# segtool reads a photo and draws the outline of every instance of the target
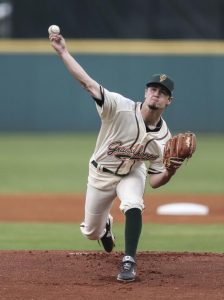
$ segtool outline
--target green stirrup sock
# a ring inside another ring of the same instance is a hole
[[[126,218],[125,227],[125,255],[132,256],[134,259],[136,254],[139,238],[141,233],[142,225],[142,213],[140,209],[136,208],[133,208],[128,210],[125,214]]]

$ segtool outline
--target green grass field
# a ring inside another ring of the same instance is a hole
[[[0,134],[0,193],[20,194],[29,193],[79,193],[85,191],[88,168],[88,160],[95,146],[96,134]],[[191,160],[184,166],[167,186],[157,190],[152,190],[147,186],[146,193],[178,194],[182,193],[201,194],[219,194],[224,195],[223,172],[224,168],[224,135],[198,135],[197,151]],[[66,224],[4,223],[0,221],[0,249],[50,249],[91,250],[102,250],[96,242],[86,240],[80,235],[79,224]],[[177,224],[170,225],[144,224],[139,250],[174,251],[191,251],[224,252],[224,225],[185,225]],[[123,224],[115,224],[115,232],[117,240],[116,247],[118,251],[123,250]]]
[[[0,164],[1,168],[0,177],[0,193],[76,193],[85,191],[88,168],[88,161],[94,149],[96,138],[96,134],[27,134],[0,134]],[[224,168],[224,135],[198,135],[198,142],[196,152],[186,165],[181,168],[171,183],[157,190],[153,191],[147,186],[147,192],[156,193],[184,193],[207,194],[224,194],[224,186],[223,182]]]
[[[81,234],[79,228],[79,224],[47,223],[40,224],[36,223],[26,224],[28,223],[0,223],[0,249],[3,250],[85,250],[103,250],[96,241],[91,241],[84,238]],[[211,252],[224,253],[224,226],[215,224],[209,225],[192,225],[172,224],[167,225],[155,224],[144,224],[140,241],[138,246],[139,251],[178,251]],[[123,232],[124,229],[123,224],[114,224],[114,233],[116,236],[116,251],[123,251],[124,247]]]

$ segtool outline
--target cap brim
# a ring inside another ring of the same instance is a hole
[[[155,85],[153,84],[159,85],[165,88],[167,92],[168,92],[171,97],[172,93],[166,86],[159,82],[150,82],[145,85],[148,87],[151,85]]]

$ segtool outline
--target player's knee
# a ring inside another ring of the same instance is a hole
[[[100,238],[101,233],[95,228],[90,228],[87,226],[86,226],[82,223],[80,226],[81,233],[88,239],[91,240],[99,240]]]
[[[87,239],[92,240],[99,240],[99,236],[97,234],[93,233],[84,233],[84,235]]]

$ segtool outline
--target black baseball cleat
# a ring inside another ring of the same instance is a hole
[[[106,252],[110,253],[113,249],[115,245],[115,238],[112,232],[113,217],[110,214],[107,222],[106,225],[106,231],[104,235],[100,240]]]
[[[124,256],[123,260],[122,261],[121,270],[117,277],[118,282],[119,281],[126,282],[130,282],[135,280],[136,274],[135,268],[136,264],[134,258],[130,256]]]

